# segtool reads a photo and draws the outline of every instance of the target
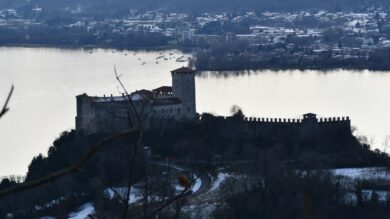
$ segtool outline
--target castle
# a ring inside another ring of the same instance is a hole
[[[165,119],[188,120],[192,120],[196,118],[195,81],[195,71],[186,67],[184,67],[171,71],[172,81],[172,87],[168,86],[164,86],[151,90],[142,90],[136,91],[128,95],[122,94],[122,96],[94,97],[84,94],[76,96],[77,102],[76,131],[87,135],[99,133],[109,133],[121,131],[141,121],[146,125],[152,119]]]
[[[101,133],[112,133],[121,131],[128,128],[132,125],[142,125],[147,128],[151,120],[163,120],[172,119],[180,121],[193,120],[197,118],[195,92],[195,71],[186,67],[183,67],[178,69],[171,71],[172,81],[172,87],[168,86],[164,86],[151,90],[142,90],[136,91],[128,95],[95,97],[84,94],[77,96],[77,105],[76,128],[77,133],[81,133],[87,135]],[[260,118],[244,118],[244,122],[252,129],[270,135],[277,130],[286,130],[292,128],[300,133],[301,137],[306,139],[321,133],[328,133],[351,134],[351,125],[349,117],[325,118],[318,118],[312,113],[304,114],[302,119]],[[227,126],[231,117],[218,117]]]

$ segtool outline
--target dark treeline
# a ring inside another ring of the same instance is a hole
[[[269,164],[275,165],[273,169],[263,169],[264,165],[256,165],[251,173],[252,180],[231,180],[223,185],[227,191],[231,191],[231,188],[244,187],[245,189],[232,195],[227,198],[226,204],[222,204],[214,213],[214,218],[227,218],[225,219],[248,218],[285,219],[314,218],[321,219],[331,218],[338,219],[354,218],[355,219],[371,219],[388,218],[390,211],[390,198],[383,202],[378,201],[378,194],[374,192],[369,198],[362,195],[362,188],[357,184],[349,190],[342,187],[339,182],[335,183],[334,179],[327,173],[320,173],[300,174],[288,168],[283,169],[276,166],[274,162]],[[347,197],[356,196],[355,204],[351,204]]]
[[[239,174],[253,174],[248,167],[240,167],[240,165],[254,162],[257,170],[263,170],[261,177],[275,177],[276,172],[285,178],[270,178],[270,188],[250,187],[250,190],[227,197],[227,210],[233,219],[237,215],[267,216],[264,218],[276,218],[271,212],[267,212],[265,207],[274,205],[280,207],[285,203],[292,201],[299,197],[294,194],[305,194],[301,183],[311,184],[312,180],[319,185],[315,187],[306,187],[313,190],[313,201],[318,204],[312,206],[317,213],[322,210],[328,212],[324,216],[331,216],[332,209],[344,209],[345,205],[337,199],[325,205],[332,197],[322,193],[323,189],[334,189],[335,185],[324,182],[320,176],[313,179],[308,179],[293,175],[282,175],[279,170],[288,171],[300,169],[319,169],[336,167],[377,166],[389,166],[389,159],[388,155],[379,151],[371,151],[369,145],[360,141],[348,132],[341,132],[337,129],[320,133],[309,140],[302,140],[297,129],[292,126],[274,127],[258,133],[248,122],[243,120],[243,115],[240,111],[233,116],[225,119],[204,113],[199,121],[188,123],[170,121],[160,122],[145,131],[141,140],[141,146],[149,146],[153,154],[153,159],[165,161],[165,157],[175,157],[179,161],[203,161],[215,167],[234,166]],[[121,207],[117,200],[110,200],[104,197],[103,192],[108,186],[124,187],[127,177],[127,168],[133,146],[130,135],[113,142],[97,153],[80,171],[61,179],[40,187],[8,196],[0,200],[0,218],[10,212],[14,213],[15,218],[32,218],[50,215],[59,218],[66,217],[68,213],[87,201],[93,201],[98,212],[112,212]],[[75,131],[70,131],[62,134],[48,150],[48,157],[39,155],[33,159],[28,169],[26,183],[42,177],[73,164],[81,159],[93,145],[107,135],[99,135],[89,136],[77,135]],[[143,159],[138,159],[136,164],[134,182],[141,181],[144,175]],[[251,211],[244,214],[247,208],[237,203],[265,203],[264,208],[250,207]],[[0,189],[5,189],[17,184],[6,179],[0,183]],[[50,207],[40,209],[33,206],[44,206],[54,200],[58,200],[58,204],[54,204]],[[300,206],[295,214],[291,214],[291,218],[298,218],[304,209]],[[377,203],[366,209],[384,208]],[[357,208],[351,206],[350,210],[358,214]],[[164,171],[151,168],[159,173]],[[343,215],[349,211],[347,207]],[[224,213],[216,211],[216,215]],[[138,157],[142,157],[140,150]],[[280,186],[280,190],[273,186]],[[159,182],[164,181],[157,177]]]
[[[103,194],[104,189],[111,185],[125,186],[128,178],[128,173],[127,168],[129,165],[128,160],[132,153],[133,147],[131,135],[116,140],[105,147],[96,154],[82,169],[77,172],[48,184],[19,193],[9,195],[0,199],[0,218],[4,218],[7,213],[13,213],[15,218],[38,218],[43,216],[52,215],[58,218],[66,218],[70,212],[76,209],[87,201],[104,201]],[[80,160],[90,149],[94,145],[100,140],[106,137],[106,135],[84,136],[77,136],[74,130],[69,132],[65,132],[55,141],[48,151],[48,156],[38,155],[31,161],[26,178],[26,182],[30,182],[34,180],[52,173],[74,164]],[[143,173],[141,160],[137,160],[134,176],[135,181],[139,180]],[[5,179],[0,184],[0,188],[3,189],[16,185],[15,183]],[[100,179],[104,179],[103,183]]]
[[[322,0],[200,0],[196,1],[190,0],[142,0],[79,0],[33,0],[29,1],[17,0],[1,0],[0,7],[4,8],[11,7],[22,7],[39,5],[41,7],[54,10],[62,10],[67,7],[75,9],[80,8],[83,13],[96,13],[111,14],[126,10],[124,9],[142,9],[147,10],[164,9],[172,11],[197,13],[206,12],[221,12],[254,11],[277,10],[289,11],[298,10],[324,9],[333,11],[358,9],[365,7],[380,6],[387,7],[390,3],[386,0],[343,0],[345,1],[333,0],[324,1]]]
[[[261,128],[256,130],[255,125],[247,122],[238,116],[229,117],[226,120],[221,117],[216,117],[210,114],[203,114],[201,121],[194,123],[178,123],[172,122],[167,126],[149,129],[145,133],[145,143],[153,147],[153,151],[163,157],[168,156],[172,156],[193,158],[201,160],[212,160],[216,155],[225,161],[244,160],[255,160],[262,156],[265,151],[274,151],[275,161],[286,162],[294,161],[293,163],[297,167],[326,168],[352,166],[382,166],[387,165],[389,160],[387,155],[379,151],[373,152],[368,144],[362,143],[348,131],[341,130],[336,127],[321,131],[308,141],[301,138],[300,129],[293,125],[279,126],[270,126],[266,128]]]
[[[146,33],[142,31],[135,31],[123,33],[117,33],[107,32],[98,36],[91,33],[81,28],[80,29],[74,28],[62,28],[40,27],[33,27],[26,30],[24,29],[18,29],[0,28],[0,45],[14,45],[12,44],[21,45],[39,45],[46,46],[44,45],[55,46],[73,46],[77,47],[82,46],[87,46],[106,47],[120,49],[154,48],[166,46],[169,38],[159,33]]]

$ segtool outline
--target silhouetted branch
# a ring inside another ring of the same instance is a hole
[[[136,117],[138,118],[140,117],[134,104],[129,93],[120,79],[121,75],[118,75],[116,69],[115,65],[114,67],[114,71],[116,79],[124,91],[128,99],[128,103],[129,102],[131,107],[134,112]]]
[[[180,193],[176,196],[167,201],[156,209],[149,215],[144,218],[147,219],[148,219],[153,217],[163,210],[165,208],[177,200],[181,198],[191,194],[192,192],[190,190],[195,181],[199,179],[202,174],[199,175],[199,176],[192,180],[188,186]]]
[[[87,154],[77,163],[76,164],[69,167],[48,175],[44,177],[37,180],[32,181],[28,183],[24,183],[24,184],[0,191],[0,197],[11,194],[12,193],[18,192],[26,190],[43,185],[56,180],[67,175],[77,171],[100,149],[107,144],[119,138],[132,133],[138,133],[138,130],[134,129],[132,130],[126,131],[116,134],[113,135],[99,142],[91,148]]]
[[[14,90],[14,86],[12,84],[12,86],[9,93],[7,98],[5,102],[1,111],[0,112],[0,119],[3,116],[9,111],[8,104],[10,100]]]
[[[160,212],[165,208],[171,204],[175,201],[186,196],[191,194],[191,190],[190,192],[188,188],[187,188],[184,190],[179,194],[166,202],[158,208],[155,210],[149,215],[144,218],[148,219],[151,218],[158,214]]]
[[[126,219],[127,213],[129,206],[130,193],[131,193],[132,180],[134,169],[136,159],[137,149],[138,151],[139,134],[141,133],[137,133],[137,134],[134,138],[134,144],[133,155],[131,161],[131,162],[129,165],[129,175],[127,188],[127,192],[126,196],[124,209],[122,214],[122,218]]]
[[[98,172],[99,171],[97,171],[91,166],[89,166],[89,169],[97,176],[100,181],[104,186],[115,194],[121,202],[125,202],[124,199],[118,191],[112,188],[111,187]]]

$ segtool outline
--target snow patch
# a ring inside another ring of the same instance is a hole
[[[202,184],[202,182],[200,178],[197,178],[194,185],[193,185],[192,189],[191,189],[193,193],[197,192],[200,188]]]
[[[371,167],[369,168],[348,168],[334,169],[330,170],[331,173],[337,176],[348,177],[346,178],[356,179],[371,180],[375,179],[380,180],[390,180],[390,171],[383,167]]]
[[[226,180],[229,176],[228,174],[224,173],[218,173],[218,175],[215,181],[214,181],[212,186],[210,190],[211,191],[218,189],[222,182]]]
[[[201,187],[202,186],[202,182],[200,178],[198,176],[194,175],[195,179],[196,178],[195,182],[192,186],[191,189],[192,193],[194,193],[198,191]],[[176,184],[175,187],[175,194],[179,194],[181,192],[186,188],[178,184]]]
[[[115,188],[108,188],[103,191],[103,192],[108,199],[112,199],[118,196],[118,195],[123,199],[126,197],[127,193],[127,188],[125,187],[117,187]],[[129,197],[129,204],[133,204],[138,202],[145,198],[142,190],[134,187],[131,187],[131,189]],[[161,197],[160,197],[156,195],[149,195],[148,198],[149,201],[154,201],[161,200]]]
[[[125,187],[118,187],[114,188],[108,188],[104,190],[104,194],[105,194],[107,198],[112,199],[116,197],[117,195],[117,194],[121,196],[121,198],[125,198],[127,194],[127,188]],[[142,193],[139,189],[132,187],[131,188],[129,198],[129,204],[132,204],[137,202],[141,200],[142,198]]]
[[[69,214],[68,219],[87,219],[89,218],[88,215],[92,214],[96,211],[95,210],[92,203],[87,203],[83,205],[78,209],[78,212],[73,212]]]
[[[355,193],[351,192],[350,192],[345,195],[344,199],[347,203],[356,204],[357,202],[357,198]],[[375,192],[378,196],[378,201],[381,202],[386,202],[387,200],[387,198],[390,194],[390,192],[386,191],[375,191]],[[374,190],[362,190],[362,196],[363,200],[368,201],[371,199],[374,192]]]

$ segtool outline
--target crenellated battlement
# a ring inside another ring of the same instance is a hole
[[[327,118],[319,118],[318,121],[320,123],[328,123],[343,122],[350,122],[350,118],[348,117],[329,117]]]
[[[332,133],[331,135],[344,135],[346,136],[351,135],[351,122],[349,117],[331,117],[317,118],[317,115],[312,113],[308,113],[299,118],[278,118],[256,117],[244,117],[243,120],[246,127],[252,130],[255,130],[260,133],[266,133],[270,135],[276,131],[288,130],[299,133],[302,139],[310,139],[314,137],[314,136]],[[218,117],[229,124],[229,121],[234,121],[236,117]]]
[[[294,124],[298,124],[302,123],[305,119],[289,118],[277,118],[257,117],[245,117],[244,120],[248,122],[268,123],[277,123]],[[319,118],[315,118],[317,119],[317,123],[333,123],[346,122],[350,122],[350,118],[348,116],[346,117],[333,117]],[[229,117],[224,117],[224,119],[227,119]]]
[[[302,119],[296,119],[278,118],[273,118],[255,117],[245,117],[244,120],[248,122],[268,123],[277,123],[294,124],[298,124],[302,122]]]

